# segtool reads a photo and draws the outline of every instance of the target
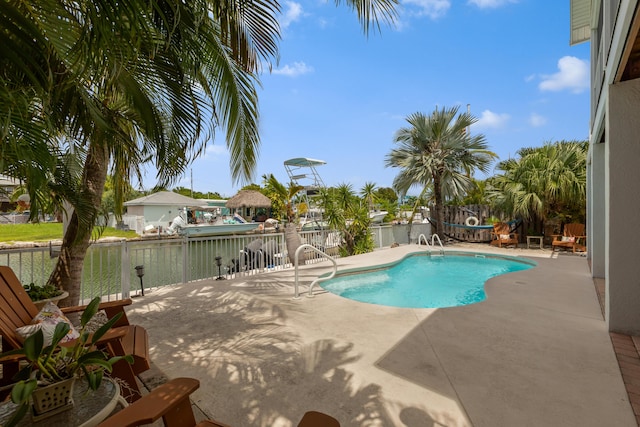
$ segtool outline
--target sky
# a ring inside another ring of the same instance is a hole
[[[484,134],[489,148],[502,160],[514,157],[519,148],[542,146],[545,142],[588,139],[590,102],[589,83],[589,43],[569,46],[569,1],[505,0],[400,0],[397,22],[365,35],[355,13],[344,4],[337,6],[334,1],[307,0],[297,1],[281,0],[282,12],[280,19],[282,36],[279,62],[260,76],[259,99],[261,144],[253,183],[261,184],[263,175],[273,173],[283,184],[289,181],[284,165],[286,159],[305,157],[326,161],[316,169],[327,186],[350,184],[357,193],[369,181],[380,187],[391,187],[398,170],[385,167],[385,157],[394,147],[394,133],[407,126],[406,117],[417,112],[429,114],[438,108],[459,106],[461,112],[468,110],[479,121],[471,127],[471,134]],[[219,132],[177,185],[202,192],[216,192],[230,198],[247,183],[232,183],[223,132]],[[149,190],[156,182],[149,173],[142,185]],[[417,187],[408,194],[419,194]],[[496,172],[492,166],[489,176]]]

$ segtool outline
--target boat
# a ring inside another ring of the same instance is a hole
[[[300,190],[296,195],[293,209],[301,218],[301,223],[309,222],[321,219],[323,211],[318,205],[316,198],[322,190],[326,188],[322,179],[317,171],[316,167],[326,164],[326,161],[301,157],[287,160],[284,163],[285,169],[292,185],[299,186]]]
[[[222,217],[202,216],[208,220],[197,222],[194,215],[190,215],[192,211],[185,208],[184,212],[174,218],[171,224],[166,230],[167,235],[174,235],[176,234],[187,237],[200,237],[220,235],[239,234],[250,232],[258,228],[263,223],[255,222],[248,222],[236,214],[230,217]],[[186,218],[191,218],[191,222],[184,219]]]
[[[369,218],[371,219],[371,223],[376,224],[382,223],[384,219],[388,213],[387,211],[370,211],[369,214]]]
[[[200,237],[220,235],[239,234],[255,230],[259,227],[260,223],[230,223],[228,224],[190,224],[180,228],[177,234],[188,237]]]

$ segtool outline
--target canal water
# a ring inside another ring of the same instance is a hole
[[[229,236],[194,239],[168,239],[129,241],[105,243],[98,242],[91,245],[87,253],[84,264],[82,286],[82,298],[87,299],[97,296],[119,294],[128,286],[132,291],[139,290],[141,285],[140,280],[136,273],[135,266],[144,266],[142,281],[144,289],[228,275],[248,270],[247,261],[244,249],[258,238],[264,246],[267,241],[272,253],[281,252],[284,245],[284,236],[280,234],[261,235]],[[57,261],[54,253],[58,248],[41,247],[4,250],[0,251],[0,265],[8,265],[13,269],[23,284],[33,283],[40,285],[46,282]],[[218,267],[217,257],[220,257],[220,266]],[[262,266],[267,267],[263,260]],[[256,263],[254,267],[261,266]]]

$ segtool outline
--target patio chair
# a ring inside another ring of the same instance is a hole
[[[150,368],[147,331],[142,327],[137,325],[130,325],[123,308],[133,302],[129,299],[110,302],[100,304],[100,309],[105,311],[108,319],[121,312],[122,316],[110,331],[102,337],[99,343],[103,349],[113,355],[133,355],[134,359],[133,366],[123,360],[115,364],[112,375],[125,381],[130,388],[123,387],[123,396],[130,401],[137,400],[141,395],[135,376]],[[2,338],[2,352],[22,347],[22,340],[16,331],[17,328],[30,324],[33,318],[38,314],[39,310],[30,298],[12,269],[7,266],[0,266],[0,334]],[[12,382],[12,378],[19,370],[19,360],[16,356],[1,359],[2,375],[0,386],[6,386]],[[65,315],[82,312],[86,306],[60,308]]]
[[[199,380],[191,378],[175,378],[153,390],[142,398],[103,421],[98,427],[134,427],[153,423],[162,417],[165,427],[231,427],[225,424],[212,420],[207,420],[196,423],[189,395],[199,388]],[[306,412],[297,427],[340,427],[339,422],[329,415],[314,411]]]
[[[553,235],[552,248],[554,251],[558,248],[563,248],[566,250],[571,249],[574,254],[577,250],[583,252],[586,250],[585,241],[586,237],[585,232],[585,224],[577,223],[564,224],[562,235]]]
[[[491,240],[490,244],[496,246],[501,247],[511,245],[518,247],[518,234],[511,231],[509,224],[501,222],[493,223],[493,230],[491,233]]]

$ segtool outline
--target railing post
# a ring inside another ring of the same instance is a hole
[[[188,250],[188,237],[185,236],[182,241],[182,283],[185,284],[188,282],[188,267],[189,257],[187,252]]]
[[[299,278],[298,269],[298,256],[301,249],[305,245],[300,245],[302,246],[298,247],[295,253],[293,258],[294,274],[294,299],[300,298],[299,297],[299,289],[298,276]]]
[[[131,283],[130,282],[130,266],[129,251],[128,244],[126,240],[121,240],[121,286],[122,298],[129,298],[130,296]]]

